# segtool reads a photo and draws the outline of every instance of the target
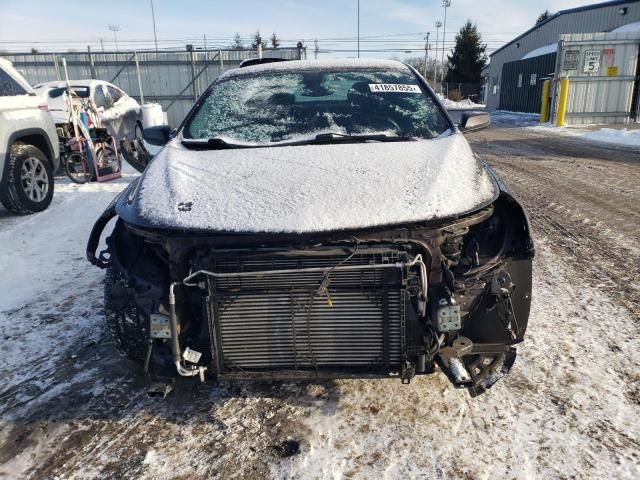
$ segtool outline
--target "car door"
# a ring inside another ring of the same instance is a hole
[[[126,138],[133,138],[137,116],[137,102],[127,95],[123,91],[112,85],[105,85],[107,92],[112,102],[112,107],[110,111],[112,122],[118,133],[117,138],[119,140]]]
[[[92,96],[93,102],[98,113],[98,119],[102,128],[106,128],[111,135],[115,135],[116,131],[112,123],[109,111],[112,107],[112,102],[104,85],[99,84],[94,87]]]

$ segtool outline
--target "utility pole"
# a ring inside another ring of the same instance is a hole
[[[316,59],[317,61],[319,49],[318,43],[318,41],[316,38],[314,41],[315,48],[314,46],[314,59]]]
[[[444,80],[444,66],[445,46],[446,28],[447,8],[451,6],[451,0],[443,0],[442,5],[444,8],[444,13],[443,36],[443,48],[442,52],[441,71],[441,94],[442,92],[442,84]]]
[[[205,33],[203,37],[204,41],[204,49],[206,52],[207,48],[207,38]]]
[[[427,70],[428,60],[429,40],[430,32],[427,32],[427,34],[425,38],[426,41],[425,46],[425,52],[424,71],[424,79],[427,80]]]
[[[116,52],[118,51],[117,34],[117,33],[120,29],[120,26],[118,25],[109,25],[108,28],[113,32],[114,36]]]
[[[360,0],[357,0],[357,57],[360,58]]]
[[[434,87],[437,82],[438,65],[437,64],[438,52],[439,30],[442,26],[442,22],[438,21],[437,20],[435,24],[436,30],[436,43],[435,41],[436,46],[434,58],[435,59],[434,66]]]
[[[103,38],[101,37],[98,39],[100,40],[101,48],[102,53],[104,53],[104,45]]]
[[[152,18],[153,24],[154,38],[156,54],[158,52],[158,48],[157,37],[156,29],[155,14],[154,9],[153,0],[150,0],[151,6]]]

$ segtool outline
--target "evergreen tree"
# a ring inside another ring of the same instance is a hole
[[[481,72],[487,61],[486,50],[486,44],[482,43],[481,36],[476,27],[469,19],[456,35],[454,51],[451,55],[447,55],[448,63],[448,68],[445,79],[446,82],[481,83]]]
[[[275,32],[271,35],[270,39],[271,47],[275,49],[280,47],[280,40],[277,36]]]
[[[544,21],[553,15],[552,14],[548,9],[546,10],[540,14],[536,21],[536,25]]]
[[[232,48],[236,50],[240,50],[244,49],[244,45],[242,41],[241,37],[239,33],[236,33],[234,37],[234,42],[233,40]]]
[[[253,37],[253,41],[251,46],[253,49],[257,49],[258,45],[262,45],[263,49],[267,48],[267,41],[263,40],[259,30],[258,30],[254,33]]]

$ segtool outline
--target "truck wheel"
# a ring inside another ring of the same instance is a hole
[[[25,214],[43,211],[49,206],[52,200],[54,188],[54,183],[51,165],[43,152],[34,146],[17,142],[11,146],[7,171],[6,184],[0,190],[0,202],[10,211],[20,214]]]
[[[126,281],[123,275],[112,267],[108,267],[106,274],[104,295],[105,303],[105,312],[107,326],[120,351],[138,364],[144,365],[148,344],[149,333],[148,328],[149,321],[138,309],[134,303],[129,300]]]

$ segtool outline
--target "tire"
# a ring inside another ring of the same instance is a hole
[[[122,353],[141,366],[144,364],[148,347],[149,333],[148,329],[149,321],[129,298],[127,290],[128,286],[124,276],[113,268],[109,267],[106,273],[104,297],[105,303],[105,312],[107,327],[118,348]]]
[[[11,146],[4,188],[0,188],[0,202],[9,210],[18,214],[26,214],[43,211],[49,206],[53,198],[54,188],[53,172],[49,161],[42,151],[35,146],[16,142]]]
[[[103,147],[96,148],[96,154],[97,164],[101,166],[104,156],[108,160],[107,165],[117,164],[118,160],[115,153],[114,149],[108,146]]]
[[[86,156],[79,152],[73,152],[65,158],[65,170],[66,174],[74,183],[83,184],[92,179],[92,169]]]

